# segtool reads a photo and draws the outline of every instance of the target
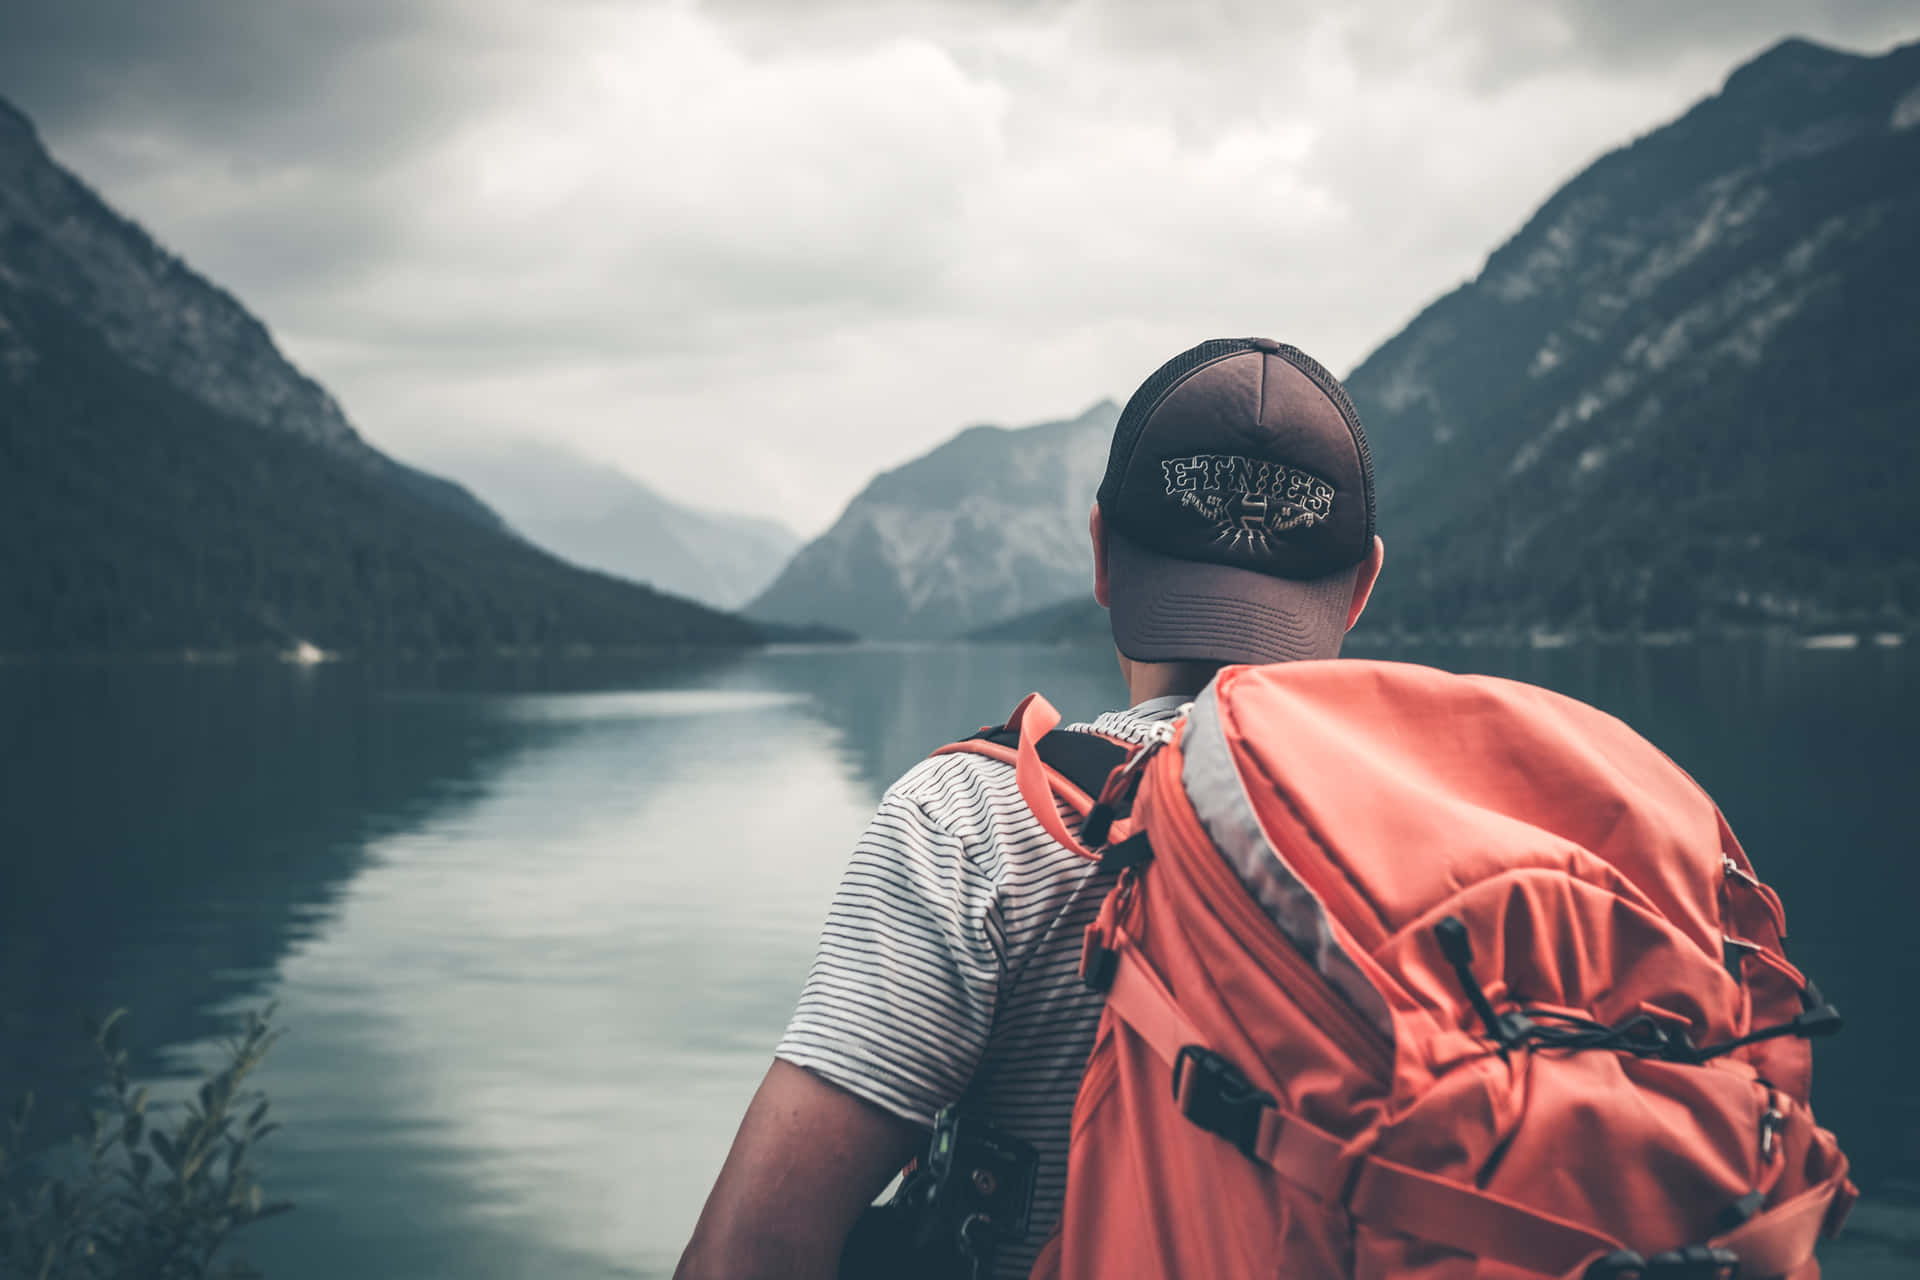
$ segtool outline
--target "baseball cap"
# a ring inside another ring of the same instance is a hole
[[[1264,662],[1337,656],[1359,567],[1371,550],[1375,532],[1373,477],[1368,441],[1351,401],[1335,377],[1305,353],[1269,338],[1211,339],[1169,360],[1134,393],[1119,418],[1098,499],[1108,536],[1111,622],[1117,648],[1135,661]]]

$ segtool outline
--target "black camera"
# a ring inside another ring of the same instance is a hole
[[[1037,1156],[1032,1144],[996,1129],[954,1104],[938,1113],[928,1151],[905,1170],[899,1188],[890,1200],[865,1211],[849,1238],[838,1272],[840,1280],[894,1280],[901,1277],[926,1277],[930,1280],[983,1280],[991,1274],[995,1253],[1004,1242],[1022,1239],[1030,1226]]]

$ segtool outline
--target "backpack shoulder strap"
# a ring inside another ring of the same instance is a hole
[[[1132,749],[1129,745],[1089,732],[1053,729],[1036,740],[1035,748],[1043,764],[1088,800],[1083,806],[1073,794],[1063,796],[1075,810],[1084,814],[1098,796],[1112,770],[1124,762]],[[1018,733],[1002,726],[984,729],[971,737],[941,749],[946,753],[967,752],[987,754],[1012,762],[1018,750]]]
[[[1041,797],[1021,763],[1023,734],[1043,770],[1046,789],[1083,819],[1092,808],[1109,775],[1137,748],[1133,744],[1091,732],[1057,729],[1058,713],[1036,693],[1023,700],[1004,725],[986,727],[967,738],[938,748],[933,754],[978,754],[1001,760],[1026,774],[1021,793],[1056,840],[1062,834],[1051,830],[1047,818],[1059,819],[1048,805],[1045,812],[1034,802]],[[1062,840],[1070,848],[1077,848],[1077,841]],[[1034,723],[1026,723],[1030,707]]]

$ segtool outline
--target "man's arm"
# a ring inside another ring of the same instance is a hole
[[[798,1280],[833,1280],[848,1233],[861,1213],[926,1138],[925,1130],[777,1058],[754,1096],[676,1272],[674,1280],[760,1280],[763,1276]]]
[[[998,887],[958,833],[913,798],[917,783],[934,777],[971,812],[967,778],[986,762],[957,756],[925,762],[888,792],[855,847],[827,918],[812,969],[773,1065],[750,1106],[676,1274],[679,1280],[750,1280],[772,1276],[832,1280],[853,1222],[927,1137],[925,1126],[942,1106],[962,1095],[986,1048],[997,997],[1000,963],[987,923]]]

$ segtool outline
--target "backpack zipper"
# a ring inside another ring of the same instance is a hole
[[[1192,705],[1190,701],[1177,708],[1173,719],[1148,723],[1141,728],[1142,740],[1108,779],[1094,800],[1096,809],[1105,807],[1109,813],[1098,829],[1095,842],[1103,840],[1114,806],[1131,799],[1144,775],[1146,767],[1160,750],[1171,743],[1177,735],[1185,715]],[[1094,817],[1090,811],[1089,822]]]

